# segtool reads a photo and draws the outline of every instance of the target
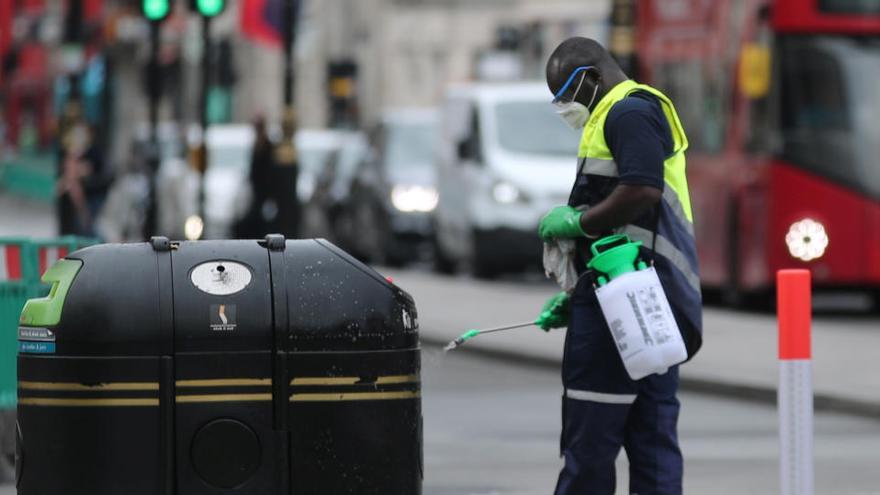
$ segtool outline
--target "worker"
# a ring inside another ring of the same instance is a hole
[[[536,323],[545,330],[567,326],[562,369],[564,387],[561,450],[564,462],[555,491],[556,495],[615,494],[615,460],[623,446],[629,459],[630,494],[681,494],[683,462],[677,436],[679,367],[635,381],[628,376],[594,293],[594,275],[585,267],[592,240],[614,233],[625,233],[634,241],[642,241],[641,257],[654,263],[691,358],[702,343],[702,309],[691,207],[685,173],[686,136],[672,103],[662,92],[629,79],[610,55],[597,41],[576,36],[563,42],[553,52],[546,66],[547,82],[560,117],[582,134],[578,154],[578,173],[567,205],[554,208],[541,220],[538,233],[545,242],[566,239],[576,240],[575,261],[579,276],[572,293],[563,292],[549,299]]]

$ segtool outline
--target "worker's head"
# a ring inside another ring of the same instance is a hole
[[[595,40],[581,37],[572,37],[562,42],[551,55],[546,65],[546,76],[549,89],[554,96],[553,102],[558,106],[560,115],[574,127],[583,127],[590,112],[601,98],[612,88],[627,77],[607,50]]]

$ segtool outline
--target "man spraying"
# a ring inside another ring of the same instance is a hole
[[[568,326],[562,372],[564,391],[561,448],[565,463],[560,473],[555,493],[559,495],[615,493],[615,460],[622,446],[630,462],[630,494],[681,494],[683,463],[677,437],[679,367],[635,381],[628,376],[595,296],[595,274],[585,268],[593,240],[619,232],[642,244],[642,257],[653,262],[685,342],[688,357],[694,356],[701,344],[702,321],[701,298],[691,208],[685,172],[686,137],[672,102],[658,90],[629,80],[611,56],[597,41],[576,37],[562,42],[551,55],[546,68],[547,82],[561,117],[582,134],[578,154],[578,173],[567,205],[554,208],[540,222],[539,235],[546,242],[575,240],[575,264],[579,277],[573,290],[557,294],[546,303],[536,323],[545,330]]]

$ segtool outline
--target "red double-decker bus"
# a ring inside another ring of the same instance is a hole
[[[688,172],[696,224],[696,234],[704,287],[722,289],[731,296],[771,289],[778,268],[809,267],[817,287],[870,289],[880,300],[880,67],[880,2],[863,0],[642,0],[634,3],[634,43],[631,53],[638,78],[663,90],[675,102],[689,137]]]

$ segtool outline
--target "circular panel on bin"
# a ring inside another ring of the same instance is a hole
[[[255,474],[261,463],[261,447],[256,433],[247,425],[234,419],[217,419],[204,426],[195,434],[191,447],[191,461],[196,472],[206,483],[217,488],[230,489],[241,486]]]
[[[241,263],[225,260],[214,260],[197,265],[190,274],[191,281],[201,291],[214,295],[230,295],[242,291],[250,284],[252,277],[250,269]]]

